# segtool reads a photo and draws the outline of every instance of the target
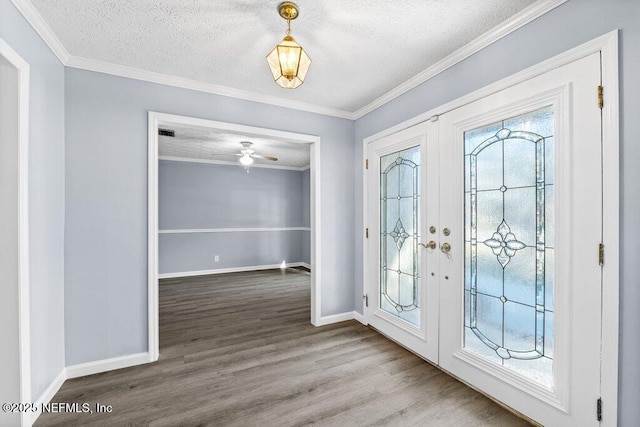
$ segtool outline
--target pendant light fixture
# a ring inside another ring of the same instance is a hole
[[[267,61],[274,78],[277,84],[284,88],[290,89],[294,89],[300,86],[304,81],[311,63],[311,59],[304,50],[295,40],[291,35],[290,22],[297,18],[299,14],[298,6],[292,2],[283,2],[278,7],[278,11],[281,17],[287,20],[287,30],[286,35],[280,44],[277,45],[267,56]]]

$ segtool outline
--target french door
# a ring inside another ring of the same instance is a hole
[[[544,425],[598,425],[594,407],[600,392],[602,270],[597,256],[602,237],[602,172],[601,115],[594,94],[600,83],[600,55],[594,54],[444,114],[437,121],[422,124],[369,144],[368,195],[368,221],[370,232],[366,290],[370,302],[364,313],[370,324],[398,342],[493,397]]]
[[[365,298],[367,322],[386,335],[433,361],[438,360],[438,288],[436,270],[438,263],[434,242],[429,245],[425,240],[430,234],[427,224],[435,222],[439,213],[437,204],[430,202],[437,200],[439,188],[437,170],[438,162],[437,141],[430,122],[410,128],[369,144],[367,184],[369,191],[367,206],[369,217],[367,232],[369,236],[367,282],[371,284]]]

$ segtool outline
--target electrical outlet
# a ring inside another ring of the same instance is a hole
[[[214,257],[214,262],[219,262],[219,257],[220,256],[216,255]]]

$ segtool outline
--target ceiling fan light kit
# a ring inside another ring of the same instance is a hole
[[[311,63],[311,59],[301,45],[299,45],[291,35],[290,22],[299,16],[299,10],[297,5],[292,2],[283,2],[278,7],[278,11],[281,17],[287,21],[287,31],[286,35],[283,39],[267,56],[267,61],[276,83],[283,88],[294,89],[303,84]]]
[[[243,165],[248,166],[252,164],[253,164],[254,160],[253,159],[250,155],[246,154],[244,154],[239,160]]]
[[[272,161],[276,161],[279,159],[275,157],[257,154],[251,147],[254,144],[248,141],[242,141],[241,144],[243,148],[237,156],[239,156],[239,162],[245,166],[249,166],[254,163],[255,158]]]

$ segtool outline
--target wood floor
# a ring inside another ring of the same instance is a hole
[[[158,426],[271,426],[316,425],[339,426],[366,425],[421,426],[518,426],[527,424],[496,404],[372,330],[353,320],[317,328],[309,324],[310,276],[305,272],[289,269],[162,280],[160,286],[160,360],[156,363],[70,380],[65,383],[51,402],[101,403],[114,406],[112,414],[43,414],[35,425]]]

